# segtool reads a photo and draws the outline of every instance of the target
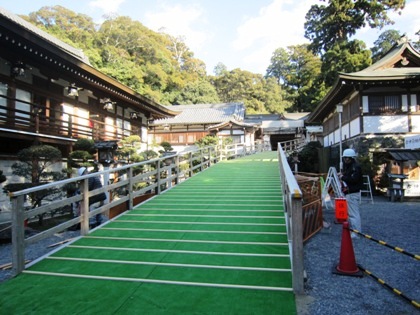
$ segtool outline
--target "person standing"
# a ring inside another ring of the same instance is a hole
[[[345,195],[347,201],[349,222],[350,228],[361,232],[361,222],[359,201],[360,195],[360,190],[363,189],[363,178],[362,171],[360,165],[356,161],[357,153],[352,149],[346,149],[343,153],[343,169],[338,175],[343,185],[343,192]],[[351,236],[352,238],[356,238],[357,234],[352,231]]]
[[[107,197],[105,193],[103,192],[90,197],[89,198],[89,211],[92,211],[97,208],[102,206]],[[90,177],[88,180],[88,190],[91,191],[100,188],[102,188],[102,184],[99,177],[95,176],[96,177]],[[99,226],[102,222],[102,215],[98,213],[95,217],[90,219],[90,224],[92,227]],[[87,169],[86,167],[82,167],[78,169],[78,172],[79,176],[85,175],[88,174]]]

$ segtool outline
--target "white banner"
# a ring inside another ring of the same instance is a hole
[[[420,135],[416,135],[412,136],[409,136],[405,138],[405,148],[408,149],[416,149],[420,148]]]

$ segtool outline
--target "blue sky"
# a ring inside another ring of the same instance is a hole
[[[325,3],[318,0],[255,0],[251,1],[239,0],[93,0],[73,0],[69,1],[53,0],[0,0],[0,6],[16,14],[26,14],[39,10],[43,6],[61,5],[76,12],[87,14],[93,18],[95,22],[101,22],[105,14],[117,14],[123,16],[129,16],[134,20],[138,20],[147,27],[156,31],[164,27],[166,33],[176,36],[183,36],[188,47],[194,52],[195,56],[206,63],[208,73],[212,74],[215,66],[220,62],[226,65],[229,70],[239,68],[256,73],[264,74],[270,62],[271,56],[275,49],[292,45],[306,43],[303,25],[305,21],[305,16],[311,5]],[[392,19],[397,23],[387,28],[397,29],[402,33],[406,33],[410,39],[417,39],[414,33],[420,29],[420,0],[407,0],[402,15],[391,14]],[[384,30],[377,30],[365,29],[358,32],[357,38],[365,41],[370,48],[373,43]]]

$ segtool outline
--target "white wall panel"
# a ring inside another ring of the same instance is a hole
[[[404,115],[404,116],[398,115],[400,116],[364,116],[363,121],[364,133],[393,133],[408,132],[408,117]]]
[[[411,110],[412,112],[416,112],[419,104],[418,105],[417,99],[417,95],[415,94],[411,94],[410,97]]]
[[[359,135],[361,131],[360,128],[360,117],[357,117],[357,118],[351,121],[349,125],[350,131],[350,136],[353,137]]]
[[[412,115],[411,118],[412,132],[420,132],[420,116],[416,115]]]
[[[339,135],[340,137],[339,133],[339,129],[338,129],[334,131],[333,136],[333,141],[332,139],[333,144],[338,143],[339,141]]]

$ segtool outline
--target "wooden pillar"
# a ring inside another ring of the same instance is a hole
[[[25,245],[24,240],[25,236],[24,215],[24,195],[20,195],[12,198],[12,267],[13,265],[12,272],[14,276],[20,273],[24,270],[25,254]]]

